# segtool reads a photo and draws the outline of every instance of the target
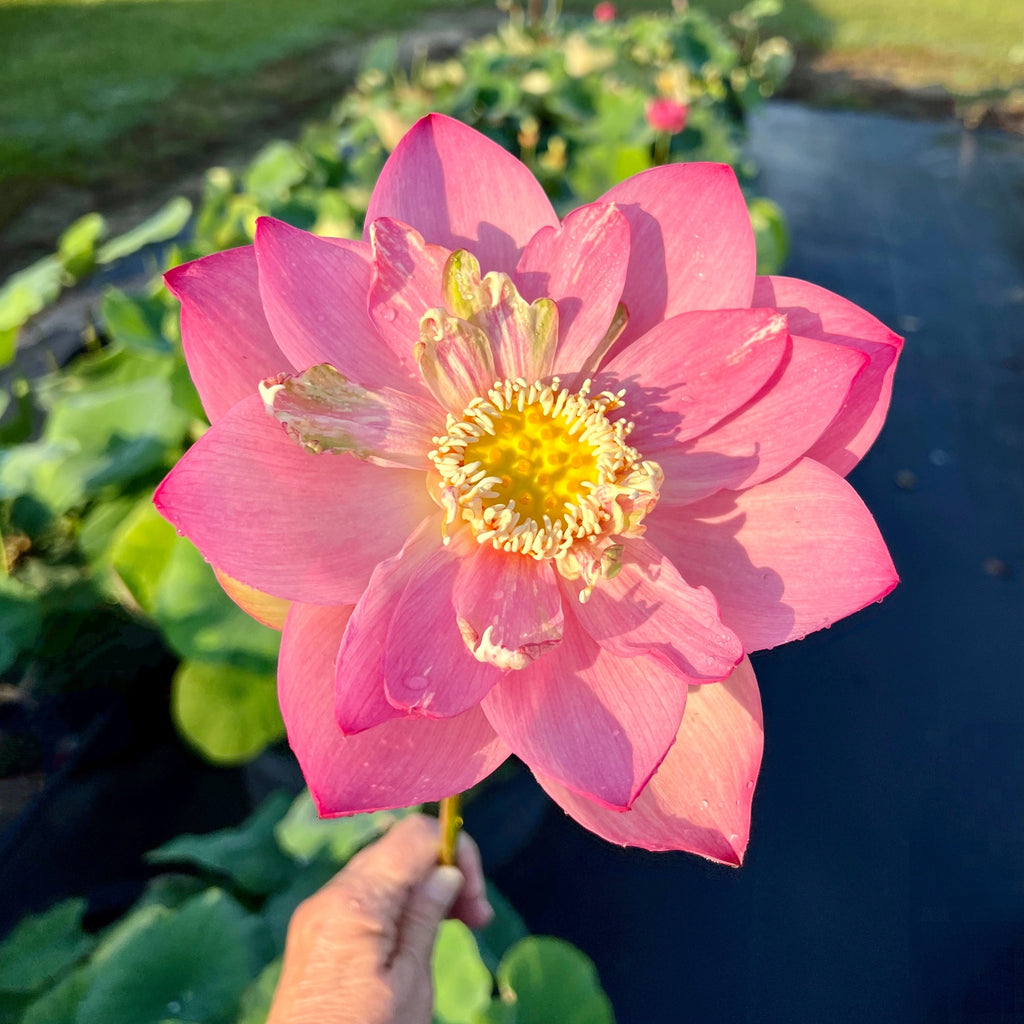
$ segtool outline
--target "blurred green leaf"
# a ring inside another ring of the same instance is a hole
[[[601,987],[593,963],[577,948],[559,939],[531,936],[520,941],[506,954],[498,968],[497,977],[503,999],[516,1002],[516,1024],[614,1024],[614,1016],[609,1002]]]
[[[86,906],[85,899],[70,899],[57,904],[48,911],[23,919],[0,946],[0,992],[13,993],[28,993],[35,992],[86,955],[93,946],[93,940],[83,932],[81,922]]]
[[[488,925],[476,933],[477,940],[483,960],[491,971],[496,971],[501,959],[514,944],[529,934],[524,922],[512,906],[492,884],[487,883],[487,897],[495,913],[494,917]]]
[[[432,974],[435,994],[434,1011],[435,1019],[442,1024],[471,1024],[490,1002],[494,983],[490,972],[481,959],[477,944],[471,931],[460,920],[446,920],[441,926],[435,944],[432,966]]]
[[[157,511],[147,497],[137,504],[113,536],[110,552],[110,564],[142,609],[150,615],[154,612],[160,580],[180,539],[173,527]]]
[[[789,238],[784,216],[777,204],[765,198],[754,198],[748,201],[748,206],[756,241],[757,261],[757,273],[762,275],[777,274],[782,271],[788,258]]]
[[[107,264],[123,258],[134,253],[148,245],[169,240],[178,235],[185,227],[191,215],[192,209],[191,203],[185,197],[175,197],[166,204],[161,209],[131,230],[112,239],[100,248],[96,261],[101,264]]]
[[[234,667],[252,674],[263,675],[274,673],[281,634],[252,619],[228,598],[216,580],[212,570],[192,544],[184,538],[175,538],[175,542],[157,583],[155,598],[152,602],[152,615],[163,630],[168,643],[182,658]],[[160,529],[152,520],[152,530]]]
[[[163,312],[163,304],[158,300],[147,300],[131,297],[113,286],[104,292],[101,308],[101,315],[110,335],[129,349],[137,349],[158,353],[170,353],[174,348],[161,332],[160,323]]]
[[[14,577],[0,575],[0,674],[13,664],[20,653],[31,648],[38,638],[42,623],[41,608],[36,594]],[[3,964],[0,960],[0,990],[2,990]]]
[[[63,977],[56,985],[43,993],[28,1006],[18,1024],[76,1024],[78,1008],[85,996],[94,979],[94,972],[91,964],[86,964]]]
[[[320,818],[308,790],[304,790],[294,801],[289,811],[278,825],[276,831],[278,843],[285,852],[300,861],[309,861],[324,853],[338,864],[346,862],[353,854],[383,833],[397,821],[420,809],[416,807],[327,819]]]
[[[238,828],[226,829],[203,835],[184,834],[147,854],[146,859],[152,863],[188,864],[225,876],[250,893],[266,895],[280,888],[294,871],[293,862],[283,854],[275,838],[274,829],[291,805],[291,798],[283,792],[276,792],[264,801],[257,811]]]
[[[240,1007],[240,1014],[235,1024],[265,1024],[281,973],[283,960],[279,957],[269,963],[243,994]]]
[[[154,907],[149,920],[108,955],[79,1009],[77,1024],[156,1024],[169,1018],[215,1024],[227,1024],[234,1019],[243,991],[264,963],[257,919],[246,913],[236,901],[220,890],[214,889],[188,900],[177,912]]]
[[[249,166],[243,180],[244,188],[264,201],[286,197],[289,189],[303,180],[307,173],[307,165],[300,150],[295,145],[279,140],[270,143],[262,149]]]
[[[55,256],[47,256],[11,276],[0,289],[0,332],[6,332],[0,343],[0,348],[11,346],[19,328],[32,316],[39,312],[56,299],[61,289],[64,271],[60,262]]]
[[[174,675],[172,686],[172,717],[183,736],[211,762],[222,765],[241,764],[252,759],[269,744],[283,737],[286,733],[277,702],[276,680],[274,675],[252,673],[225,663],[183,661]]]
[[[58,241],[57,257],[67,274],[77,280],[92,270],[96,262],[96,246],[108,231],[105,219],[98,213],[92,212],[81,217],[75,221],[63,232]]]

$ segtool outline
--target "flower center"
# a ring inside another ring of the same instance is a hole
[[[437,449],[428,454],[440,473],[443,498],[450,524],[458,517],[469,524],[480,544],[490,541],[495,548],[538,558],[562,558],[575,546],[610,534],[631,534],[654,502],[661,479],[661,470],[625,442],[634,424],[626,420],[608,421],[607,413],[622,407],[623,392],[591,396],[589,379],[575,393],[563,389],[557,376],[547,385],[518,379],[499,382],[484,396],[472,399],[459,420],[449,414],[445,435],[434,439]]]

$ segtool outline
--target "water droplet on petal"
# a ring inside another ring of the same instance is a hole
[[[396,313],[394,309],[388,306],[384,306],[381,311],[381,314],[385,322],[392,323],[396,320]]]
[[[422,691],[427,687],[429,680],[423,676],[412,676],[405,681],[408,689]]]

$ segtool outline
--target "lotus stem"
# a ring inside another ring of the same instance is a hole
[[[438,861],[440,865],[456,865],[456,845],[458,833],[463,823],[460,813],[461,793],[440,800],[439,810],[440,832],[441,830]]]

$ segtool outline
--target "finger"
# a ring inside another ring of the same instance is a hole
[[[465,880],[452,909],[451,916],[463,921],[470,928],[480,928],[485,926],[494,918],[494,912],[487,898],[485,881],[479,849],[470,836],[464,832],[459,835],[456,856],[457,865]]]
[[[442,922],[449,914],[464,883],[464,878],[460,870],[453,866],[441,866],[435,868],[423,883],[413,890],[402,918],[395,954],[396,960],[404,959],[419,967],[429,967],[436,935]]]

